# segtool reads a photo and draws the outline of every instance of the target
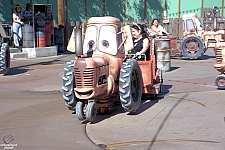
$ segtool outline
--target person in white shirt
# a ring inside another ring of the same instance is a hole
[[[18,4],[16,5],[15,6],[15,12],[13,14],[13,18],[12,16],[13,20],[13,31],[14,45],[15,47],[19,47],[19,43],[22,38],[22,35],[21,26],[24,24],[21,20],[23,17],[21,13],[21,11],[22,7]]]
[[[26,10],[23,11],[23,16],[26,17],[32,17],[32,12],[33,14],[32,9],[32,4],[31,3],[27,3],[26,6]]]

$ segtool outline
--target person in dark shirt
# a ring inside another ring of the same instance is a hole
[[[132,32],[134,48],[130,51],[129,50],[128,54],[133,54],[137,56],[139,56],[137,57],[143,59],[143,55],[141,54],[145,54],[146,56],[147,61],[149,58],[149,41],[147,37],[144,35],[146,35],[145,30],[144,30],[142,25],[134,23],[132,27]]]

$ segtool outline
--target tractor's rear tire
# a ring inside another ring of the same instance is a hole
[[[218,75],[215,79],[215,84],[218,88],[219,89],[224,90],[225,88],[225,74],[222,74]]]
[[[89,103],[88,104],[86,110],[86,120],[91,121],[93,121],[95,118],[97,114],[98,109],[97,106],[96,102],[91,102]]]
[[[201,37],[197,36],[191,36],[187,37],[184,37],[180,44],[180,49],[183,56],[190,59],[196,59],[202,56],[202,55],[205,51],[205,47],[204,42]]]
[[[141,101],[142,95],[142,76],[141,72],[140,67],[135,59],[127,59],[126,62],[123,62],[122,67],[120,71],[119,87],[121,104],[125,111],[134,112],[138,109]]]
[[[10,66],[10,52],[9,47],[7,43],[3,43],[1,47],[0,56],[0,73],[6,75],[8,73]]]
[[[76,115],[78,119],[82,121],[86,119],[84,112],[84,103],[80,101],[79,100],[76,104]]]
[[[63,98],[65,102],[65,104],[68,108],[69,110],[73,111],[77,110],[75,108],[77,100],[76,96],[75,98],[74,89],[74,60],[69,61],[71,62],[67,62],[66,67],[65,66],[62,78],[62,88]]]

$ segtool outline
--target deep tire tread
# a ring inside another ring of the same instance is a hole
[[[74,60],[69,61],[71,62],[67,62],[65,67],[64,70],[62,78],[62,88],[63,98],[65,102],[65,104],[70,110],[75,111],[75,110],[77,99],[75,96],[74,91],[74,73],[73,75],[74,70],[73,63],[74,65]]]

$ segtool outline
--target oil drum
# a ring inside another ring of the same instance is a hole
[[[40,31],[37,31],[36,34],[36,47],[45,47],[46,45],[45,39],[45,35],[44,32]]]
[[[26,48],[30,48],[34,47],[33,31],[33,27],[31,25],[27,24],[26,24],[22,27],[23,41],[23,47]]]
[[[157,64],[157,68],[159,68],[163,71],[170,71],[171,64],[170,57],[170,39],[168,38],[155,38],[155,44],[156,56]]]

